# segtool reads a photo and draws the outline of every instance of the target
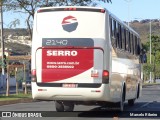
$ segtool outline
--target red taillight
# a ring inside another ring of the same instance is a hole
[[[103,70],[102,77],[102,83],[106,83],[105,84],[109,83],[109,72],[107,70]]]
[[[74,8],[72,9],[76,11],[76,8]]]
[[[36,11],[39,13],[43,11],[41,10]]]
[[[105,9],[101,9],[101,12],[104,13],[105,13]]]
[[[76,11],[77,8],[64,8],[65,11]]]
[[[109,72],[106,70],[104,70],[103,73],[103,77],[108,77],[109,76]]]
[[[36,82],[37,81],[36,74],[36,69],[34,69],[31,71],[32,77],[32,82]]]

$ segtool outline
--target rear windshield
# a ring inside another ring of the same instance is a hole
[[[62,36],[69,37],[89,37],[91,38],[96,37],[100,37],[104,36],[104,29],[105,25],[104,18],[105,14],[100,12],[80,11],[53,11],[51,12],[47,12],[37,13],[36,28],[39,35],[51,37],[61,37],[62,39]]]

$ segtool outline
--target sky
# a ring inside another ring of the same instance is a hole
[[[112,0],[112,3],[108,3],[104,4],[103,3],[99,3],[99,6],[107,8],[108,10],[116,16],[123,21],[127,21],[125,22],[131,21],[137,19],[135,20],[150,19],[160,19],[160,0]],[[8,12],[4,12],[3,16],[4,26],[5,27],[9,27],[10,22],[18,18],[19,20],[20,18],[20,25],[15,27],[20,28],[28,27],[26,26],[25,20],[27,16],[24,14],[20,13]]]
[[[130,22],[131,20],[135,20],[135,18],[138,18],[138,20],[147,19],[160,19],[160,0],[112,0],[112,5],[111,3],[109,4],[102,4],[102,6],[106,8],[112,13],[123,21],[127,21],[128,23],[128,19]],[[129,15],[128,16],[128,12],[129,10]],[[129,9],[128,8],[129,6]]]

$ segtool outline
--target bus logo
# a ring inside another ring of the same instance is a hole
[[[78,52],[77,54],[77,51],[66,51],[58,50],[60,51],[54,50],[52,51],[50,50],[47,51],[47,56],[77,56]]]
[[[76,29],[78,25],[78,23],[76,18],[72,16],[68,16],[64,18],[62,22],[62,26],[64,30],[68,32],[72,32],[72,31],[76,30]]]

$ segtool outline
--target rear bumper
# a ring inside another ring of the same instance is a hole
[[[111,101],[109,88],[109,84],[102,84],[100,87],[96,88],[71,88],[55,87],[43,87],[37,86],[37,84],[36,82],[32,82],[32,95],[33,99],[48,100],[61,100],[78,101]]]

